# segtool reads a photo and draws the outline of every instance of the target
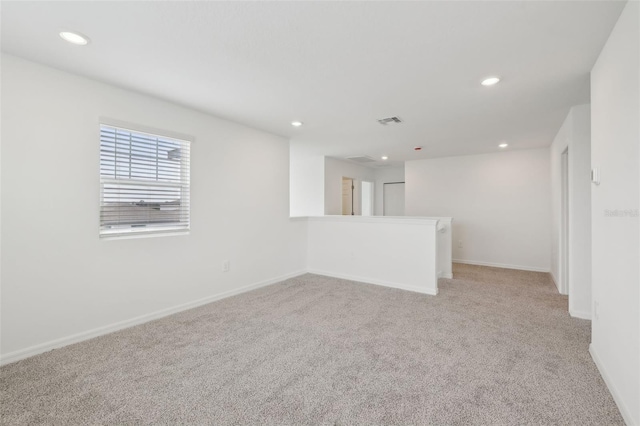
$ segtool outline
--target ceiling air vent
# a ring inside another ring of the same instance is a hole
[[[395,116],[393,117],[391,117],[380,119],[378,121],[381,125],[385,125],[385,126],[390,123],[402,123],[402,121],[399,117]]]
[[[366,156],[356,156],[354,157],[347,157],[347,159],[358,163],[368,163],[375,162],[376,160],[370,157]]]

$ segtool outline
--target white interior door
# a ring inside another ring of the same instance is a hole
[[[383,189],[383,216],[404,216],[405,212],[405,182],[398,182],[396,183],[385,183]]]

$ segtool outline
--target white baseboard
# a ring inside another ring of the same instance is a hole
[[[589,352],[612,396],[626,424],[629,426],[638,425],[633,420],[630,411],[622,399],[617,389],[613,383],[595,349],[592,343],[589,346]]]
[[[569,313],[571,317],[572,317],[583,319],[590,320],[592,319],[590,311],[582,311],[576,310],[569,308]]]
[[[453,278],[453,274],[451,273],[439,273],[438,276],[438,278],[442,278],[451,279]]]
[[[512,269],[528,271],[540,272],[544,272],[549,273],[551,269],[547,268],[535,267],[519,265],[504,264],[479,261],[467,260],[457,259],[453,259],[452,262],[457,263],[473,265],[494,267],[508,269]]]
[[[0,361],[0,366],[14,362],[58,348],[110,333],[144,323],[213,302],[222,299],[253,290],[280,282],[284,280],[305,274],[307,271],[298,271],[293,273],[287,274],[232,290],[178,305],[105,326],[50,341],[6,354],[1,356]]]
[[[329,272],[328,271],[314,270],[311,269],[307,271],[309,273],[347,280],[376,285],[399,289],[430,295],[437,295],[438,290],[426,289],[414,286],[373,279]]]

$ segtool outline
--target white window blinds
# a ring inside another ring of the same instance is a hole
[[[107,125],[100,125],[100,177],[101,185],[100,236],[114,236],[158,232],[184,231],[189,229],[190,142]]]

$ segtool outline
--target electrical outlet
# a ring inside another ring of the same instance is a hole
[[[598,301],[594,301],[594,310],[593,315],[594,313],[594,319],[599,319],[599,303]]]
[[[228,260],[224,260],[222,264],[222,272],[229,272],[230,268],[230,261]]]
[[[459,240],[458,243],[458,248],[463,248],[463,244],[462,240]]]

